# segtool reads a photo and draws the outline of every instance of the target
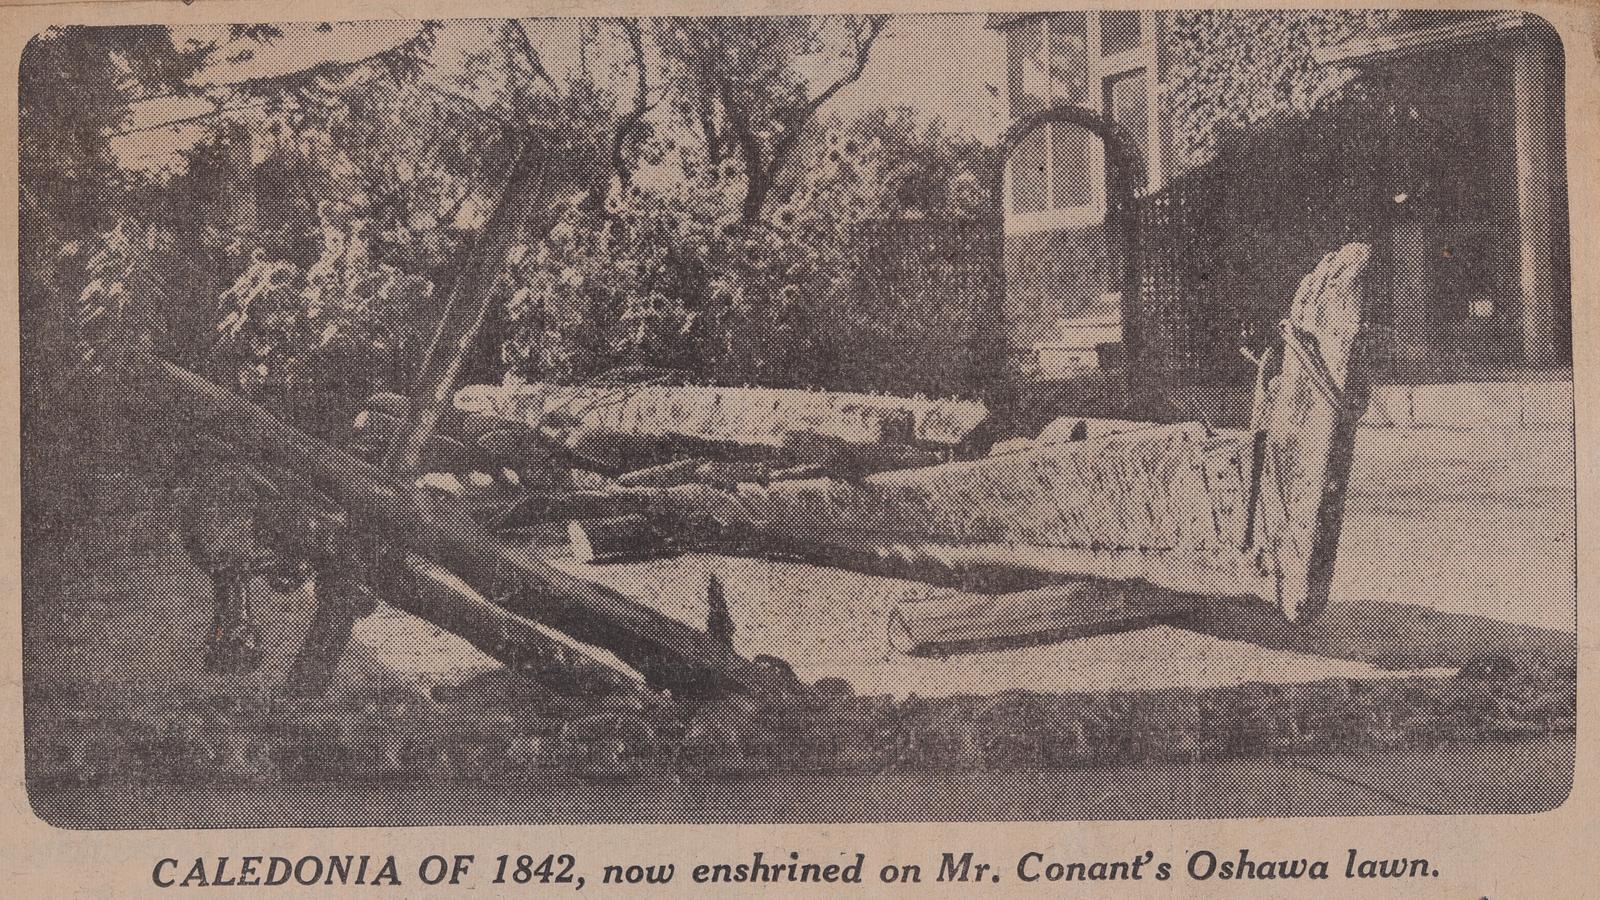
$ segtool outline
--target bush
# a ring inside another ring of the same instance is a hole
[[[248,261],[242,273],[218,299],[218,344],[213,354],[232,371],[245,394],[286,394],[305,387],[338,394],[341,384],[357,393],[370,389],[375,381],[395,381],[399,355],[414,348],[428,319],[426,307],[434,293],[431,279],[378,261],[369,221],[348,205],[326,202],[320,204],[321,252],[308,268],[289,260],[272,258],[259,246],[248,251]],[[243,240],[235,244],[235,253],[246,253]],[[436,233],[423,236],[435,242],[441,239]]]
[[[881,307],[882,292],[860,291],[858,279],[876,276],[860,228],[871,219],[928,214],[898,209],[883,185],[905,180],[906,159],[856,130],[819,129],[809,153],[757,220],[743,216],[746,173],[732,160],[707,161],[698,150],[677,145],[669,138],[648,140],[640,153],[645,165],[625,180],[616,178],[604,200],[576,203],[542,242],[516,253],[505,311],[513,325],[502,355],[512,377],[557,380],[583,377],[620,364],[648,364],[680,368],[702,379],[778,386],[879,387],[844,371],[847,353],[890,353],[904,335],[905,304]],[[961,199],[968,179],[952,179],[952,195]]]
[[[825,375],[831,365],[819,313],[833,305],[857,262],[847,230],[865,216],[864,189],[875,163],[862,149],[836,133],[830,136],[832,151],[759,220],[741,216],[745,174],[731,159],[713,163],[669,140],[651,141],[643,154],[653,162],[627,180],[616,179],[603,202],[589,200],[570,208],[542,243],[515,255],[506,314],[515,325],[505,347],[505,360],[514,375],[544,378],[580,377],[618,364],[645,363],[683,368],[698,377],[769,384],[812,383]]]

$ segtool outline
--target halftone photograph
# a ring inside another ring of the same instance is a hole
[[[662,823],[1058,821],[1540,813],[1562,805],[1573,783],[1577,699],[1575,422],[1563,46],[1549,23],[1522,11],[1065,10],[1041,13],[478,19],[49,27],[26,44],[19,85],[23,732],[28,796],[44,822],[75,829]]]

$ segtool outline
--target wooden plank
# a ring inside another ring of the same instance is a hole
[[[455,276],[444,310],[418,372],[410,421],[399,431],[379,467],[400,474],[419,471],[424,449],[441,419],[453,406],[453,395],[470,354],[474,350],[501,293],[508,260],[518,242],[530,231],[541,237],[555,222],[555,210],[559,202],[582,180],[579,173],[551,158],[537,139],[522,139],[501,193],[482,229],[472,241],[466,260]]]
[[[947,593],[900,602],[891,613],[888,625],[889,643],[897,651],[908,654],[933,655],[980,651],[1073,638],[1145,626],[1166,617],[1187,614],[1197,607],[1195,599],[1138,585],[1111,585],[1102,581],[1084,580],[1030,590],[999,594]]]

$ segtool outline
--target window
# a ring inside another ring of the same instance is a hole
[[[1008,30],[1008,88],[1011,118],[1017,120],[1062,103],[1084,104],[1088,90],[1086,41],[1088,13],[1061,13],[1026,21]],[[1076,164],[1093,139],[1068,126],[1053,126],[1030,135],[1012,155],[1010,187],[1013,210],[1024,214],[1084,205],[1092,201],[1092,182],[1086,170]]]
[[[1007,35],[1008,59],[1008,92],[1011,116],[1014,121],[1035,114],[1049,105],[1049,89],[1045,75],[1043,33],[1035,23],[1026,23],[1023,27],[1013,28]],[[1016,148],[1011,159],[1011,189],[1012,207],[1019,213],[1036,213],[1047,209],[1048,171],[1046,138],[1037,132]]]
[[[1144,45],[1141,13],[1134,11],[1113,11],[1100,14],[1100,56],[1112,57]]]
[[[1158,176],[1158,158],[1155,91],[1156,13],[1134,11],[1056,13],[1028,18],[1007,26],[1007,83],[1011,117],[1016,120],[1054,105],[1069,104],[1096,108],[1127,130],[1144,165],[1140,188],[1152,189]],[[1099,139],[1083,129],[1067,125],[1055,125],[1030,135],[1012,154],[1007,189],[1007,209],[1019,223],[1048,225],[1099,219],[1103,215],[1105,196],[1103,151]]]
[[[1150,90],[1148,69],[1140,68],[1105,76],[1103,80],[1103,112],[1115,123],[1123,128],[1132,141],[1134,156],[1145,163],[1146,173],[1150,169],[1148,151],[1150,124],[1149,96]],[[1140,189],[1148,187],[1148,174],[1135,183]]]
[[[1089,89],[1087,62],[1087,13],[1056,14],[1047,17],[1046,26],[1050,41],[1050,68],[1053,105],[1065,104],[1088,105]],[[1087,164],[1097,139],[1082,129],[1067,125],[1051,125],[1048,134],[1052,152],[1052,190],[1053,208],[1062,209],[1086,206],[1094,201],[1094,181]]]

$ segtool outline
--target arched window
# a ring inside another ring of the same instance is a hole
[[[1150,11],[1056,12],[1023,18],[1004,25],[1007,42],[1007,93],[1012,119],[1019,119],[1052,105],[1070,104],[1096,109],[1125,128],[1145,163],[1141,190],[1157,189],[1160,175],[1157,57],[1159,14]],[[1101,143],[1083,129],[1061,124],[1031,136],[1012,154],[1006,188],[1007,228],[1027,230],[1097,222],[1103,218],[1105,206],[1104,164]]]

